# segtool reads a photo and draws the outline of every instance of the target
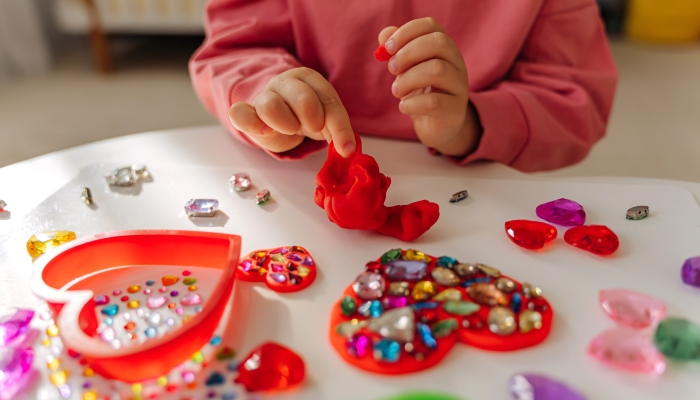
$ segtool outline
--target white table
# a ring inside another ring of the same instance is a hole
[[[136,163],[181,166],[191,165],[220,174],[222,170],[230,170],[243,164],[281,172],[298,171],[313,177],[325,159],[325,153],[321,152],[301,161],[283,165],[275,162],[262,152],[244,148],[219,127],[206,127],[139,134],[100,142],[47,155],[0,169],[0,197],[9,202],[10,219],[0,220],[0,235],[20,223],[21,219],[44,199],[53,193],[75,176],[81,167],[94,163],[125,165]],[[399,174],[402,180],[412,176],[418,181],[426,182],[426,177],[447,177],[516,180],[537,180],[536,176],[522,174],[507,167],[491,163],[484,163],[463,167],[456,167],[439,157],[430,156],[422,146],[416,143],[367,138],[363,143],[367,152],[376,158],[383,172],[390,176]],[[642,179],[608,178],[558,179],[561,182],[584,182],[630,184],[682,187],[692,192],[696,200],[700,199],[700,184],[695,183]],[[337,279],[327,272],[322,285],[338,285]],[[636,382],[644,383],[644,378],[626,378],[627,385],[632,385]],[[469,357],[478,357],[483,361],[492,356],[472,352]],[[585,313],[599,315],[599,311],[591,309],[592,302]],[[352,272],[342,271],[349,276],[359,271],[356,265]],[[412,161],[399,163],[391,161],[399,158]],[[588,258],[580,257],[576,260],[580,263],[587,262]],[[495,361],[488,366],[497,369],[499,361]],[[424,195],[421,190],[415,189],[416,196]],[[574,381],[570,381],[583,390],[587,389]],[[320,295],[325,291],[318,287],[316,294]],[[596,372],[604,374],[606,370],[602,367]],[[604,328],[610,328],[609,322]]]

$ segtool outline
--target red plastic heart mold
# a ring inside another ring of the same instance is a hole
[[[307,250],[300,246],[286,246],[276,248],[254,251],[241,258],[237,271],[237,276],[240,280],[254,282],[265,282],[271,290],[284,293],[300,291],[312,284],[317,274],[315,261]]]

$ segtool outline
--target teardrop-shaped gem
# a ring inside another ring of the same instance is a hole
[[[508,298],[504,293],[497,289],[495,285],[483,282],[479,282],[471,285],[466,289],[468,295],[478,304],[492,306],[504,306],[508,305]]]
[[[536,374],[518,374],[510,378],[509,385],[509,389],[511,394],[515,400],[586,400],[584,396],[565,384],[547,376]]]
[[[619,240],[615,233],[606,226],[600,225],[590,225],[571,228],[565,232],[564,238],[567,243],[575,247],[600,255],[609,255],[615,252],[619,246]]]
[[[448,301],[443,304],[443,309],[448,313],[453,315],[466,316],[478,311],[481,307],[477,304],[472,302],[458,301]]]
[[[505,223],[505,231],[512,242],[523,248],[534,250],[543,248],[545,244],[555,239],[557,235],[557,231],[555,227],[542,222],[525,220],[513,220]]]
[[[587,353],[599,361],[615,368],[636,372],[661,374],[665,368],[665,361],[663,357],[645,335],[637,331],[623,327],[609,330],[602,333],[592,340],[588,347]]]
[[[612,289],[599,291],[599,301],[604,311],[614,320],[621,324],[637,329],[643,329],[663,319],[666,313],[666,308],[663,302],[646,294],[622,289]]]
[[[531,310],[523,310],[519,315],[519,324],[520,332],[524,334],[529,332],[533,330],[541,329],[543,325],[542,316],[539,312]]]
[[[188,294],[182,297],[180,301],[181,304],[185,306],[197,305],[202,303],[203,300],[201,296],[197,293],[188,293]]]
[[[439,302],[448,301],[461,301],[463,296],[461,291],[455,288],[447,288],[434,296],[431,300]]]
[[[565,198],[551,201],[537,206],[536,211],[537,216],[549,222],[565,226],[579,226],[584,225],[586,218],[586,214],[582,206],[576,202]]]
[[[168,300],[166,296],[158,294],[154,294],[154,295],[149,296],[147,300],[147,307],[150,309],[156,309],[164,305]]]
[[[455,286],[460,283],[460,279],[454,271],[445,267],[438,267],[433,269],[431,273],[432,278],[440,285],[451,287],[451,286]]]
[[[108,304],[110,300],[108,296],[106,295],[97,295],[94,300],[96,305],[103,305]]]
[[[368,329],[381,335],[386,338],[396,340],[402,342],[409,342],[413,341],[415,328],[415,316],[412,307],[404,307],[386,311],[379,317],[372,320],[368,323]]]
[[[661,321],[657,327],[654,337],[654,343],[660,352],[671,358],[681,360],[700,360],[700,326],[692,322],[682,318],[667,318]]]

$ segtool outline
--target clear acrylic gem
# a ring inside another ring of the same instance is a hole
[[[219,205],[219,201],[214,199],[190,199],[185,205],[184,207],[188,217],[212,217],[216,214]]]
[[[369,272],[362,272],[356,279],[352,286],[356,294],[363,300],[372,300],[380,298],[383,295],[386,284],[384,278],[380,274]]]
[[[246,191],[250,188],[252,183],[250,177],[247,173],[237,173],[230,176],[229,183],[234,190],[238,192]]]
[[[414,340],[415,324],[415,316],[412,307],[404,307],[386,311],[382,315],[377,318],[370,320],[368,324],[368,329],[379,334],[383,337],[401,342],[410,342]]]
[[[256,201],[258,205],[263,205],[270,201],[271,197],[269,190],[265,189],[262,190],[256,194]]]
[[[108,184],[115,186],[130,186],[134,185],[135,181],[134,175],[132,173],[132,167],[124,167],[109,172],[105,174],[105,178]]]

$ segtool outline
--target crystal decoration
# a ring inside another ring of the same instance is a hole
[[[447,286],[449,287],[458,285],[460,283],[460,279],[455,272],[450,269],[443,267],[438,267],[433,269],[431,273],[432,278],[440,285]]]
[[[700,256],[699,256],[686,259],[682,266],[681,271],[681,276],[684,283],[688,285],[694,286],[700,288]]]
[[[235,382],[243,385],[249,392],[269,390],[274,390],[285,389],[291,386],[298,384],[304,379],[305,373],[305,366],[301,357],[291,350],[278,344],[272,342],[268,342],[255,349],[239,364],[238,371],[239,375],[235,380]]]
[[[541,329],[543,325],[542,316],[539,312],[531,310],[523,310],[519,315],[519,324],[520,332],[524,334],[537,329]]]
[[[636,329],[642,329],[648,327],[664,318],[666,312],[666,308],[663,302],[646,294],[622,289],[613,289],[599,291],[599,301],[605,313],[618,323]]]
[[[450,201],[451,203],[455,203],[463,200],[467,198],[468,196],[468,192],[467,190],[463,190],[456,193],[451,196]]]
[[[355,283],[352,286],[356,294],[363,300],[372,300],[380,298],[383,294],[386,284],[384,278],[380,274],[369,272],[364,272],[357,276]]]
[[[647,206],[636,206],[627,210],[626,215],[626,219],[633,220],[638,220],[646,218],[649,214],[649,207]]]
[[[476,264],[476,265],[479,270],[479,271],[492,278],[499,278],[501,275],[501,271],[493,267],[484,264],[478,263],[480,264]]]
[[[453,288],[447,288],[436,295],[431,299],[434,301],[440,302],[447,301],[458,301],[462,300],[462,292],[457,289]]]
[[[386,296],[383,301],[385,309],[391,309],[405,307],[408,305],[408,297],[402,296]]]
[[[493,307],[488,314],[487,321],[490,331],[495,334],[502,336],[510,335],[515,332],[516,326],[515,315],[509,308],[501,307]]]
[[[593,339],[589,345],[587,352],[597,360],[609,366],[620,369],[635,372],[661,374],[665,368],[665,361],[663,357],[652,344],[648,337],[638,331],[623,327],[605,331]]]
[[[399,281],[401,282],[391,282],[387,294],[390,296],[409,296],[410,292],[410,286],[408,282]]]
[[[438,339],[449,335],[453,332],[458,329],[458,323],[456,319],[452,318],[446,318],[432,325],[431,328],[434,338]]]
[[[401,347],[399,343],[393,340],[387,339],[382,339],[375,344],[373,354],[375,360],[385,362],[393,363],[397,362],[400,357],[401,351]]]
[[[413,341],[415,328],[415,316],[413,310],[409,307],[405,307],[385,311],[380,317],[370,320],[368,324],[368,329],[381,335],[386,338],[402,342],[409,342]]]
[[[654,343],[660,352],[670,358],[681,360],[696,360],[700,359],[700,326],[692,322],[682,318],[667,318],[661,321],[657,327],[654,337]]]
[[[479,271],[479,269],[476,264],[464,263],[458,263],[454,268],[454,269],[460,277],[464,278],[466,277],[470,277],[476,275]]]
[[[565,198],[551,201],[537,206],[536,211],[537,216],[551,223],[566,226],[580,226],[585,224],[586,214],[582,206],[576,202]]]
[[[184,306],[189,306],[201,304],[203,300],[200,294],[192,292],[184,296],[180,299],[180,303]]]
[[[27,309],[20,309],[0,307],[0,347],[6,346],[16,338],[26,333],[29,328],[29,325],[34,315],[34,311]]]
[[[270,190],[264,189],[262,190],[256,194],[256,203],[259,205],[263,205],[269,202],[271,198],[271,195],[269,191]]]
[[[74,232],[68,231],[50,231],[32,235],[29,239],[26,246],[28,253],[32,258],[36,258],[45,253],[45,252],[62,244],[75,240],[76,236]]]
[[[233,189],[237,192],[242,192],[250,189],[252,183],[250,177],[247,173],[236,173],[232,175],[229,180],[229,183]]]
[[[168,299],[166,296],[158,294],[153,294],[147,298],[147,307],[150,309],[155,309],[159,308],[167,303]]]
[[[340,303],[340,307],[342,314],[349,317],[353,315],[355,313],[357,304],[355,300],[350,296],[345,296],[341,301]]]
[[[431,328],[427,325],[423,323],[419,322],[416,326],[418,335],[425,346],[432,350],[437,348],[437,342],[433,336]]]
[[[609,255],[615,252],[619,246],[619,240],[615,233],[607,227],[602,225],[578,226],[570,229],[565,232],[564,238],[567,243],[578,248],[600,255]]]
[[[535,250],[543,248],[545,244],[555,239],[557,235],[557,230],[552,226],[543,222],[523,220],[513,220],[505,223],[505,230],[510,240],[519,246],[528,249]]]
[[[481,307],[477,304],[472,302],[460,301],[448,301],[443,304],[443,309],[448,313],[453,315],[466,316],[478,311]]]
[[[184,206],[185,211],[188,217],[213,217],[217,213],[219,205],[219,201],[215,199],[190,199]]]
[[[386,271],[387,279],[393,281],[417,281],[424,278],[427,274],[427,263],[421,260],[392,260],[386,264]]]
[[[357,312],[361,315],[365,317],[370,317],[377,318],[382,314],[383,310],[382,303],[378,300],[372,300],[364,303],[357,308]]]
[[[504,306],[508,305],[508,297],[502,292],[493,284],[480,282],[470,285],[467,289],[467,293],[476,303],[491,306]]]
[[[502,277],[495,282],[496,287],[500,290],[505,293],[510,293],[516,290],[517,288],[517,284],[513,281],[509,279]]]
[[[15,387],[22,379],[26,373],[30,370],[34,356],[32,348],[8,347],[0,347],[0,392],[11,392],[16,389]]]
[[[81,193],[81,197],[83,201],[86,205],[92,205],[93,203],[92,193],[88,187],[84,187],[86,188],[83,188]]]
[[[516,400],[587,400],[584,396],[565,384],[554,379],[543,375],[526,373],[514,375],[509,382],[509,390],[512,396]]]
[[[0,212],[4,212],[6,207],[9,205],[4,201],[5,200],[0,199]]]
[[[131,167],[123,167],[109,172],[105,175],[105,179],[109,185],[125,187],[134,185],[135,181],[135,177],[133,176]]]
[[[412,298],[416,301],[424,301],[429,299],[436,294],[437,289],[435,284],[430,281],[420,281],[414,285],[414,287],[411,293]]]
[[[369,350],[371,341],[369,336],[364,334],[353,334],[346,344],[347,353],[356,358],[361,358],[365,356]]]

